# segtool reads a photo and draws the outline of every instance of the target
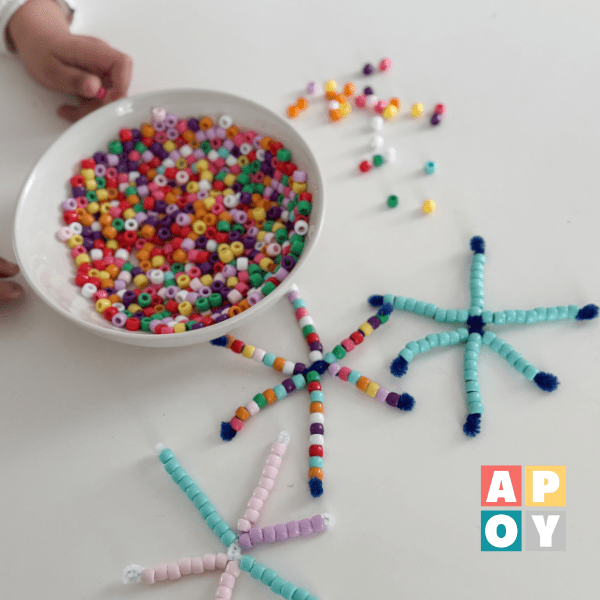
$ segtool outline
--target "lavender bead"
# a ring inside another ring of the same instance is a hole
[[[124,326],[127,319],[126,315],[122,313],[118,313],[113,316],[112,321],[111,321],[114,326],[118,327],[122,327]]]
[[[316,515],[311,518],[311,524],[314,532],[319,532],[325,530],[326,528],[325,520],[323,519],[322,515]]]
[[[286,524],[288,535],[288,537],[291,539],[298,537],[300,534],[299,526],[298,521],[291,521]]]
[[[299,521],[299,525],[300,533],[303,536],[309,535],[313,533],[313,529],[312,527],[311,520],[307,518],[306,518]]]
[[[277,541],[282,541],[288,539],[288,533],[286,525],[282,524],[278,524],[274,526],[275,533]]]
[[[248,532],[251,541],[253,545],[254,544],[261,543],[263,540],[263,536],[261,528],[257,526],[252,526]]]
[[[275,542],[277,538],[276,539],[275,527],[273,526],[265,526],[262,530],[264,542],[271,543]]]

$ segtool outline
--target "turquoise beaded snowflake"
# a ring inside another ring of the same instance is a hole
[[[558,379],[554,375],[540,371],[519,354],[514,348],[493,332],[485,329],[489,325],[521,324],[528,325],[540,322],[574,319],[580,321],[594,319],[598,314],[598,306],[590,304],[581,308],[573,305],[525,310],[506,310],[495,313],[484,308],[484,266],[486,261],[484,240],[480,237],[472,237],[471,248],[474,253],[470,271],[470,305],[468,310],[442,309],[433,304],[393,295],[373,296],[368,300],[374,307],[391,303],[395,309],[426,316],[440,323],[459,323],[459,327],[452,331],[431,334],[422,339],[409,342],[399,353],[398,357],[393,361],[390,369],[393,375],[401,377],[406,373],[410,362],[418,355],[426,353],[434,348],[465,344],[464,376],[468,414],[463,430],[467,436],[474,437],[479,433],[483,407],[478,378],[478,368],[479,354],[482,346],[487,346],[498,354],[517,371],[536,383],[540,389],[550,392],[558,387]]]

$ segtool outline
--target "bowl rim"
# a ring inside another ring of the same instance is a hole
[[[310,246],[308,254],[303,253],[303,258],[307,258],[317,244],[322,232],[325,215],[325,189],[323,176],[314,153],[305,139],[290,123],[270,109],[252,100],[227,92],[198,88],[171,88],[133,95],[113,102],[94,111],[71,125],[61,133],[37,160],[22,186],[16,208],[13,227],[13,249],[22,274],[29,286],[43,302],[69,321],[92,333],[111,340],[128,344],[151,347],[171,347],[204,343],[227,333],[240,324],[248,320],[249,315],[247,311],[206,328],[165,335],[156,335],[141,331],[124,331],[117,327],[105,328],[84,320],[70,312],[45,294],[41,293],[36,278],[30,271],[30,267],[24,255],[24,250],[21,246],[21,235],[25,228],[21,223],[22,214],[28,201],[30,191],[38,175],[38,167],[57,151],[57,147],[64,143],[65,139],[79,134],[80,130],[85,130],[87,123],[101,119],[106,115],[120,116],[136,111],[130,105],[151,102],[156,98],[156,106],[168,104],[169,100],[181,102],[183,97],[203,96],[215,99],[222,98],[245,105],[258,113],[264,113],[297,138],[293,141],[300,145],[316,169],[311,175],[311,181],[315,182],[314,189],[319,190],[320,217],[311,223]],[[287,292],[298,274],[303,268],[307,260],[300,260],[291,273],[269,296],[274,298],[269,302],[260,301],[251,308],[253,318]],[[94,310],[91,303],[90,310]]]

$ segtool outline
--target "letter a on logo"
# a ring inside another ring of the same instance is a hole
[[[491,466],[481,466],[481,506],[521,506],[522,475],[521,466],[501,466],[503,465]]]

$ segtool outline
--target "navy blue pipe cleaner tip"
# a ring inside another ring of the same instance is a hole
[[[316,498],[321,496],[323,493],[323,485],[321,480],[317,478],[311,478],[308,483],[309,483],[310,492],[312,496]]]
[[[415,402],[414,398],[408,393],[403,393],[400,397],[397,405],[398,409],[405,411],[410,411],[413,409]]]
[[[229,422],[221,422],[221,439],[224,441],[230,441],[236,436],[237,432],[233,428]]]
[[[578,313],[575,318],[579,321],[595,319],[598,315],[599,310],[597,305],[592,304],[588,304],[580,309]]]
[[[227,346],[228,342],[228,338],[225,336],[221,336],[210,341],[211,345],[223,347]]]
[[[471,248],[474,253],[485,254],[485,243],[482,237],[478,236],[474,236],[470,241]]]
[[[470,437],[474,437],[480,433],[481,414],[477,413],[473,413],[468,415],[463,427],[463,431],[466,436]]]
[[[395,376],[399,378],[406,374],[408,367],[408,362],[402,356],[398,356],[397,358],[393,360],[390,369],[391,373]]]
[[[383,305],[383,296],[381,295],[371,295],[368,300],[369,304],[373,307],[378,307]]]
[[[391,303],[387,303],[382,305],[380,309],[378,310],[377,315],[382,316],[386,316],[390,315],[393,311],[393,306]]]
[[[551,392],[557,389],[559,383],[558,379],[555,375],[548,373],[540,372],[535,375],[534,380],[540,389],[547,392]]]

